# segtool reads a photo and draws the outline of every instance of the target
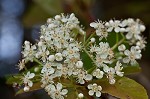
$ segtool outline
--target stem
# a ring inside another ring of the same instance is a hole
[[[25,71],[29,71],[28,70],[26,66],[24,67]]]
[[[89,57],[93,62],[95,65],[96,67],[96,62],[95,61],[88,52],[84,47],[83,49],[84,51]]]
[[[124,38],[122,39],[110,49],[114,50],[118,45],[119,45],[124,42],[125,39]]]
[[[76,39],[79,33],[75,33],[74,35],[74,39]]]
[[[118,35],[116,35],[116,43],[111,49],[113,50],[117,47],[119,47],[117,46],[124,42],[125,38],[123,34],[121,32],[121,36],[123,37],[118,43]]]
[[[118,33],[116,33],[116,44],[118,44],[119,38]]]
[[[88,39],[87,39],[83,45],[86,46],[86,45],[89,41],[95,34],[96,33],[92,33]]]
[[[85,46],[86,49],[91,43],[92,42],[88,42]]]
[[[43,65],[40,61],[35,58],[34,57],[34,61],[40,65],[43,66]]]
[[[86,39],[86,33],[84,34],[83,45],[85,43]]]

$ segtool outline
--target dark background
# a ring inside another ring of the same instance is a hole
[[[34,43],[39,38],[39,33],[40,25],[45,24],[47,18],[55,16],[56,14],[65,13],[75,13],[85,28],[89,31],[89,23],[97,19],[105,21],[115,18],[116,19],[123,19],[131,17],[136,19],[137,18],[141,19],[146,26],[146,31],[142,34],[146,37],[147,45],[146,50],[142,52],[143,56],[139,62],[143,72],[130,76],[145,87],[150,97],[150,40],[150,0],[0,0],[0,99],[49,99],[46,93],[42,90],[30,93],[23,94],[21,95],[15,96],[15,91],[12,87],[5,84],[5,76],[9,74],[16,73],[18,72],[16,65],[21,57],[20,53],[22,48],[21,47],[24,40],[28,40]]]

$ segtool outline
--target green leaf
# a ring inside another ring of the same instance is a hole
[[[72,88],[68,88],[67,98],[66,96],[65,99],[76,99],[77,98],[77,94],[76,94],[74,89]]]
[[[41,82],[36,82],[38,83],[34,83],[32,87],[30,88],[29,92],[37,90],[42,89],[41,86]],[[25,93],[23,89],[21,89],[14,95],[20,95],[18,94],[26,93],[26,91]]]
[[[84,64],[83,65],[84,69],[88,70],[92,68],[93,66],[93,62],[86,52],[84,51],[82,52],[81,53],[81,58]]]
[[[103,90],[102,88],[102,93],[107,93],[113,96],[117,97],[121,99],[148,99],[148,96],[146,91],[143,86],[138,83],[135,81],[126,77],[121,77],[123,78],[119,78],[114,85],[109,84],[108,81],[104,80],[100,80],[95,82],[102,86]]]
[[[9,75],[5,77],[6,81],[6,84],[11,85],[14,83],[16,83],[20,84],[21,82],[21,76],[19,75]]]
[[[139,73],[141,70],[141,66],[140,68],[139,64],[137,64],[133,66],[124,66],[123,70],[122,70],[124,73],[124,75],[131,75],[129,74]]]

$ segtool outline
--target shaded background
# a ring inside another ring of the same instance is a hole
[[[56,14],[65,13],[75,13],[87,31],[88,33],[89,29],[89,23],[97,19],[104,20],[102,21],[113,19],[111,18],[119,19],[123,19],[131,17],[132,18],[137,18],[141,19],[146,26],[146,31],[142,34],[148,39],[146,39],[148,43],[145,51],[143,51],[143,56],[141,60],[139,61],[142,68],[142,72],[138,74],[132,75],[131,77],[140,83],[147,89],[149,97],[150,95],[150,59],[150,0],[112,0],[114,1],[108,0],[0,0],[0,99],[49,99],[49,98],[46,93],[42,90],[20,95],[18,96],[14,96],[15,94],[15,90],[10,86],[6,86],[4,76],[8,74],[17,73],[18,71],[16,66],[15,66],[18,62],[18,60],[22,58],[20,53],[22,48],[21,47],[24,40],[28,40],[34,43],[39,38],[40,26],[40,25],[45,24],[47,18],[55,16]]]

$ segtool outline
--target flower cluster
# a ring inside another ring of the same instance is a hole
[[[87,39],[85,33],[86,33],[80,25],[78,20],[74,14],[67,15],[61,14],[62,15],[57,15],[53,18],[49,18],[46,24],[41,26],[41,31],[40,40],[36,44],[32,45],[29,41],[25,41],[23,48],[22,55],[23,53],[23,58],[18,65],[20,70],[28,69],[24,66],[29,62],[34,62],[38,63],[38,67],[36,66],[31,74],[30,68],[28,73],[23,77],[22,81],[25,86],[23,91],[29,91],[29,88],[33,86],[33,78],[40,77],[41,87],[45,89],[45,91],[49,94],[52,99],[64,99],[69,92],[68,90],[70,87],[75,89],[79,99],[84,97],[84,94],[79,92],[77,89],[78,86],[81,87],[88,84],[87,88],[89,89],[89,95],[91,96],[96,95],[96,97],[101,97],[102,86],[91,81],[94,79],[98,79],[98,80],[107,78],[110,84],[115,84],[116,81],[115,76],[123,77],[124,75],[123,68],[128,64],[132,65],[136,64],[136,60],[142,58],[141,50],[145,48],[146,41],[142,36],[141,32],[145,31],[145,26],[141,23],[139,19],[135,20],[130,18],[122,21],[116,20],[111,20],[107,22],[98,21],[90,23],[90,26],[96,29],[94,34]],[[114,32],[123,38],[118,39],[114,45],[110,45],[108,39],[106,38],[110,35]],[[86,58],[90,58],[90,60],[93,65],[87,69],[85,63]],[[80,40],[76,37],[80,36],[78,35],[83,36],[84,40]],[[40,70],[40,72],[37,71]]]
[[[129,18],[122,21],[116,20],[111,20],[107,22],[102,22],[98,20],[99,21],[93,22],[89,25],[97,30],[95,32],[99,39],[99,44],[96,43],[94,37],[91,38],[91,46],[89,47],[90,49],[89,51],[95,62],[96,68],[97,69],[93,72],[93,76],[97,76],[95,77],[99,79],[103,78],[103,74],[107,74],[106,75],[109,80],[109,83],[112,84],[116,83],[115,82],[115,75],[122,77],[124,73],[120,71],[123,69],[122,63],[123,64],[129,64],[134,65],[138,62],[136,62],[137,59],[141,59],[142,55],[141,54],[141,50],[145,48],[145,46],[146,42],[141,33],[145,30],[145,26],[141,23],[139,19],[138,18],[135,22],[133,19]],[[111,35],[114,31],[116,34],[117,35],[121,35],[122,37],[123,38],[119,41],[117,41],[115,45],[111,47],[110,48],[109,41],[107,41],[107,37],[110,32]],[[126,49],[127,44],[125,46],[125,42],[132,46],[131,47],[129,51],[129,49]],[[112,67],[109,66],[117,60],[120,60],[116,62],[116,66],[112,66]],[[114,51],[116,47],[118,47],[118,51]],[[102,41],[104,37],[106,40],[106,42]],[[118,57],[117,54],[120,54]]]

